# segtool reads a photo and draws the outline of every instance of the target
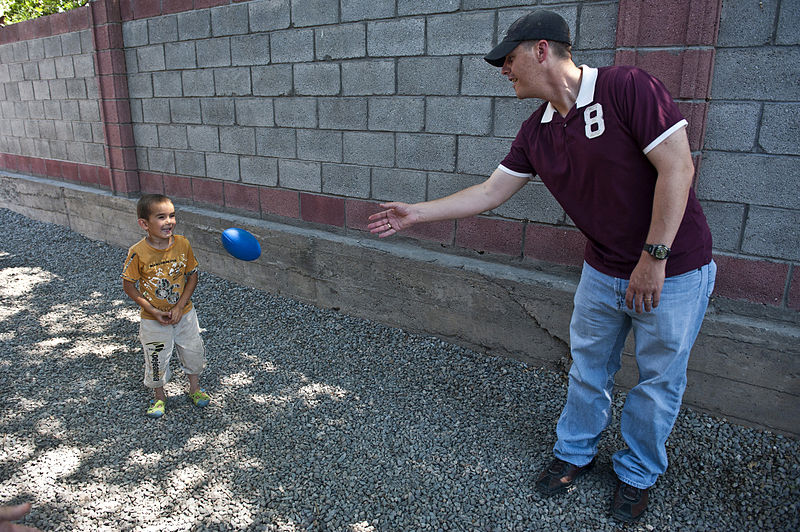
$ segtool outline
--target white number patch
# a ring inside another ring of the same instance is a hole
[[[584,112],[585,132],[586,137],[590,139],[598,137],[603,134],[605,127],[603,117],[603,110],[600,103],[597,103],[586,108]]]

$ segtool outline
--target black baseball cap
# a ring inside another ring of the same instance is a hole
[[[543,10],[537,10],[519,18],[509,27],[503,40],[490,52],[483,58],[489,63],[497,67],[502,67],[506,56],[522,42],[543,39],[571,44],[569,26],[561,16],[551,11]]]

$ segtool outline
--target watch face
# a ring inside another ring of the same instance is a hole
[[[661,260],[666,259],[669,254],[669,250],[666,246],[660,245],[654,246],[653,253],[654,257]]]

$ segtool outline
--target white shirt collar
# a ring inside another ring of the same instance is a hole
[[[594,96],[595,86],[598,74],[598,69],[590,67],[586,65],[581,65],[582,73],[581,83],[576,101],[576,109],[585,106],[594,101]],[[552,118],[557,111],[549,101],[542,117],[541,123],[547,123],[551,122]]]

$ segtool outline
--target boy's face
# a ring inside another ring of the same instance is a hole
[[[153,205],[150,215],[147,219],[139,218],[138,223],[148,234],[152,238],[156,240],[167,240],[172,236],[176,221],[175,210],[172,202],[168,200],[163,202]]]

